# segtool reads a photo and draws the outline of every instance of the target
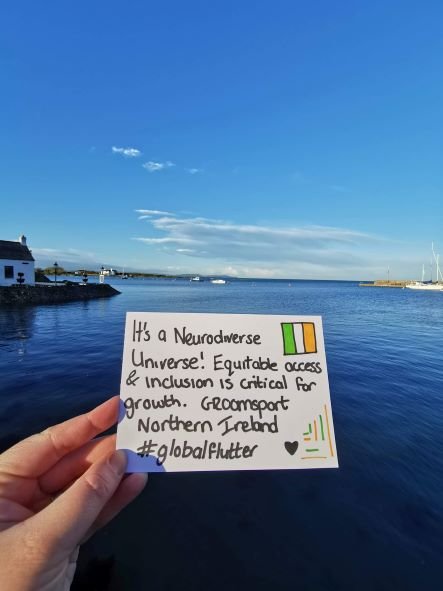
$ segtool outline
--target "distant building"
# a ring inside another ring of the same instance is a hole
[[[31,252],[27,246],[26,241],[26,237],[22,235],[18,241],[10,241],[0,240],[0,286],[14,285],[19,285],[18,279],[24,279],[23,285],[35,285],[35,279],[34,259]]]

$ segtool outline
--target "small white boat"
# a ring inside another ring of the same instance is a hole
[[[435,282],[432,281],[432,276],[430,282],[425,282],[424,278],[425,272],[425,265],[422,266],[422,277],[421,281],[414,281],[409,283],[405,285],[405,288],[417,290],[430,291],[443,291],[443,276],[440,269],[439,260],[439,255],[435,254],[433,242],[432,245],[432,253],[436,266],[436,271],[437,281]],[[431,276],[432,274],[432,261],[431,263]]]
[[[213,284],[226,284],[226,280],[222,279],[212,279],[211,282]]]
[[[201,277],[199,276],[195,276],[190,279],[191,282],[197,282],[202,281]]]
[[[443,283],[426,283],[418,281],[417,281],[405,285],[406,288],[410,289],[430,291],[443,291]]]

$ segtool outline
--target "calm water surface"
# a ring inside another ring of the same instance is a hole
[[[118,391],[125,311],[140,311],[302,314],[320,314],[323,319],[340,469],[314,471],[152,475],[145,493],[114,523],[88,543],[83,552],[83,569],[89,568],[91,558],[115,558],[108,589],[214,590],[259,589],[346,590],[443,589],[443,293],[418,293],[407,290],[359,288],[356,283],[336,282],[239,281],[223,286],[164,280],[111,280],[123,294],[111,299],[47,306],[0,310],[0,406],[1,444],[3,448],[19,438],[85,410]]]

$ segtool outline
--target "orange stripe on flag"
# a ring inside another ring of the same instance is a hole
[[[314,323],[303,323],[303,336],[305,347],[305,353],[316,353],[317,351],[316,343],[315,328]]]

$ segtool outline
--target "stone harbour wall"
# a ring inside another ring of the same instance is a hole
[[[29,285],[0,287],[0,306],[7,305],[33,305],[59,303],[81,300],[109,297],[120,294],[120,292],[108,284],[93,284],[85,285],[72,283],[70,284],[32,286]]]

